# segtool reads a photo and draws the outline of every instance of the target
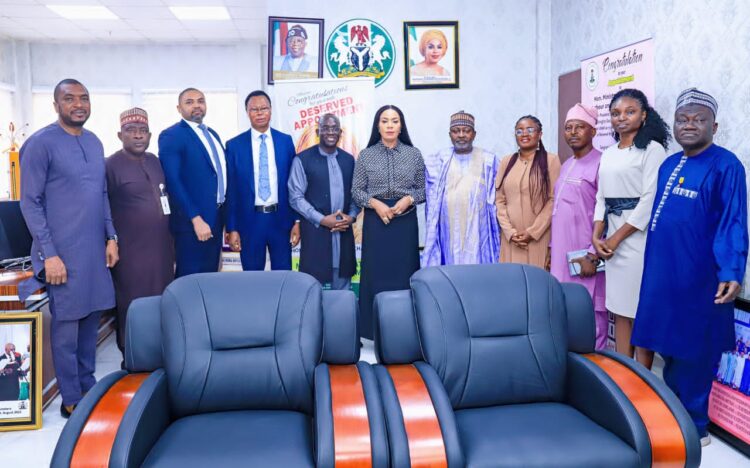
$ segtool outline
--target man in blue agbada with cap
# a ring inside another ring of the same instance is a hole
[[[632,338],[632,344],[659,352],[665,360],[664,379],[686,408],[695,424],[704,446],[711,442],[707,431],[709,397],[716,368],[723,352],[734,348],[734,301],[741,289],[748,253],[747,202],[745,171],[742,164],[733,153],[713,143],[713,137],[717,130],[716,116],[718,105],[713,97],[695,88],[684,90],[678,97],[675,114],[674,137],[684,150],[669,157],[660,168],[655,202],[648,231],[641,292]]]

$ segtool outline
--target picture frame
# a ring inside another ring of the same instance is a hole
[[[323,67],[324,19],[270,16],[268,20],[268,53],[267,76],[269,85],[273,85],[276,80],[314,79],[323,77]]]
[[[0,364],[0,431],[9,431],[39,429],[42,425],[42,312],[14,313],[0,314]]]
[[[406,90],[421,89],[434,89],[459,88],[460,84],[459,49],[459,28],[458,21],[405,21],[403,25],[404,43],[404,62],[405,86]]]

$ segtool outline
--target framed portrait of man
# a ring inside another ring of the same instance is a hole
[[[404,23],[405,65],[405,88],[411,89],[459,88],[459,80],[458,21],[438,21],[434,22],[416,21],[408,21]]]
[[[268,42],[268,84],[272,84],[277,80],[323,78],[323,53],[324,19],[276,17],[269,17]]]
[[[42,341],[41,312],[18,314],[14,313],[0,314],[0,375],[0,431],[39,429],[42,423]]]

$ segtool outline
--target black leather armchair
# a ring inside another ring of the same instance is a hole
[[[392,466],[401,467],[444,463],[450,467],[596,467],[699,466],[700,446],[696,430],[682,405],[664,384],[635,362],[612,353],[594,351],[595,328],[592,303],[584,287],[559,283],[544,270],[524,265],[500,264],[493,265],[436,267],[420,270],[411,278],[411,290],[382,293],[376,297],[376,371],[386,414]]]
[[[355,297],[351,292],[322,291],[318,282],[308,275],[290,272],[247,272],[192,275],[174,281],[161,296],[134,301],[128,316],[126,358],[127,371],[118,371],[104,378],[86,395],[66,424],[55,451],[51,466],[170,467],[248,466],[269,467],[330,467],[342,460],[367,462],[379,467],[388,467],[388,448],[381,402],[372,368],[359,360]]]

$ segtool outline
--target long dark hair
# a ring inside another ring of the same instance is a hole
[[[535,153],[530,171],[530,186],[532,205],[532,210],[536,213],[534,208],[538,203],[543,208],[544,202],[550,192],[550,185],[548,163],[547,159],[548,153],[543,143],[540,139],[538,148]],[[498,188],[501,188],[505,179],[514,165],[515,165],[520,155],[520,149],[512,155],[508,164],[503,174]],[[540,134],[542,130],[542,125],[539,119],[532,115],[525,115],[517,120],[516,125],[523,120],[528,119],[534,122],[538,127]]]
[[[645,149],[651,141],[655,141],[666,149],[668,143],[671,138],[668,125],[661,117],[654,108],[649,105],[647,98],[644,93],[637,89],[627,88],[619,91],[613,96],[609,105],[610,113],[614,103],[619,99],[623,97],[628,97],[638,101],[644,111],[646,111],[646,118],[643,124],[636,134],[633,143],[636,148]],[[616,132],[614,132],[614,139],[619,142],[621,136]]]
[[[382,114],[385,110],[394,110],[399,116],[401,123],[401,130],[398,138],[401,143],[411,146],[413,145],[408,132],[403,112],[396,106],[392,105],[384,105],[376,112],[373,123],[370,138],[367,146],[368,148],[378,143],[381,139],[379,131],[379,121]]]

